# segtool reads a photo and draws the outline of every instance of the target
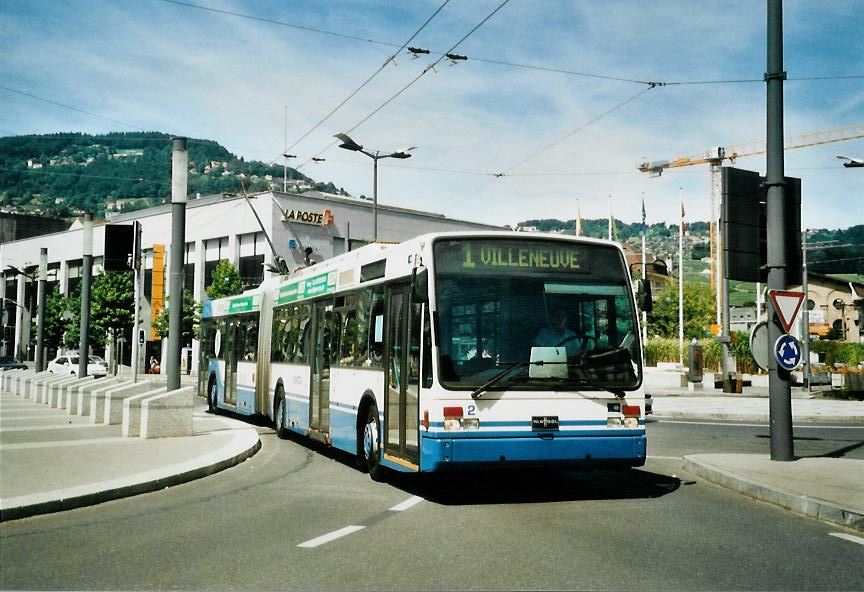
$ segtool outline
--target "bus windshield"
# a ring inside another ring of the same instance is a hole
[[[473,390],[495,378],[495,384],[487,390],[632,390],[642,383],[637,322],[624,260],[619,250],[609,245],[525,238],[521,239],[474,239],[438,240],[434,245],[436,298],[438,319],[439,373],[443,387],[455,390]]]

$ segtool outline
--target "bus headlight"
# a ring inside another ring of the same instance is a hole
[[[479,418],[465,418],[462,422],[462,428],[466,430],[472,430],[470,431],[479,430],[480,422]]]

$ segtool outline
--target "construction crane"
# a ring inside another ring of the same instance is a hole
[[[757,141],[744,144],[716,147],[694,156],[679,157],[672,160],[656,161],[644,161],[639,164],[639,171],[648,173],[653,177],[660,176],[665,169],[704,164],[711,164],[711,217],[709,221],[711,272],[711,288],[721,285],[721,266],[719,261],[722,247],[720,233],[715,230],[721,205],[721,170],[724,159],[733,162],[738,158],[764,153],[767,149],[766,141]],[[784,150],[800,148],[855,139],[864,137],[864,124],[784,138]],[[722,290],[717,289],[717,324],[721,322]]]
[[[642,162],[639,166],[639,171],[648,173],[653,177],[660,176],[664,170],[701,164],[709,164],[711,168],[711,215],[709,221],[709,237],[711,269],[711,288],[716,288],[716,323],[722,327],[723,359],[724,374],[727,367],[727,347],[729,319],[723,319],[724,304],[728,299],[728,280],[724,281],[722,270],[722,242],[721,233],[716,228],[722,206],[722,162],[727,159],[733,162],[738,158],[767,152],[767,141],[757,141],[736,146],[716,147],[695,156],[681,157],[666,161]],[[864,124],[784,138],[784,150],[793,149],[854,139],[864,137]],[[757,283],[757,304],[759,288]]]
[[[639,171],[648,173],[652,176],[660,176],[665,169],[682,167],[703,164],[721,165],[723,161],[727,159],[734,162],[737,158],[765,153],[767,149],[765,141],[757,141],[736,146],[716,147],[694,156],[680,157],[672,160],[648,162],[644,161],[639,164]],[[864,137],[864,124],[789,137],[784,139],[784,150],[787,150],[860,138]]]

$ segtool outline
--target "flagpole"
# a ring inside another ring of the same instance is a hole
[[[679,227],[679,255],[678,259],[679,267],[679,285],[678,289],[679,311],[679,361],[683,366],[684,360],[683,351],[684,331],[683,308],[683,246],[684,224],[684,216],[683,191],[680,187],[679,192],[681,208],[681,217]]]
[[[642,194],[642,276],[643,286],[647,278],[646,261],[646,238],[647,232],[644,196],[644,191]],[[647,341],[647,312],[643,310],[642,313],[642,331],[643,353],[644,351],[644,345]]]
[[[608,232],[608,240],[612,241],[612,197],[613,196],[609,195],[609,209]]]
[[[576,232],[576,236],[581,238],[582,234],[582,228],[581,207],[579,199],[577,197],[577,209]]]

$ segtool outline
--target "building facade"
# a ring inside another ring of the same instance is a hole
[[[491,225],[447,218],[442,215],[379,204],[376,209],[370,201],[313,192],[298,194],[266,192],[249,196],[216,195],[191,200],[187,203],[184,254],[184,286],[200,303],[205,297],[205,290],[219,261],[228,260],[238,268],[245,287],[252,287],[276,273],[268,270],[276,255],[284,260],[289,271],[336,256],[373,241],[373,215],[377,215],[378,241],[399,242],[424,233],[455,230],[502,229]],[[81,281],[83,227],[75,223],[68,231],[3,243],[0,247],[0,270],[5,270],[0,284],[0,295],[7,297],[4,333],[0,351],[33,360],[35,336],[29,336],[30,314],[35,315],[36,281],[35,266],[39,263],[40,248],[48,248],[48,288],[58,285],[61,294],[74,294]],[[154,293],[158,299],[167,295],[171,241],[171,204],[110,217],[106,223],[93,225],[94,276],[101,271],[104,254],[105,225],[142,223],[143,278],[142,325],[148,346],[142,357],[158,356],[159,348],[150,323]],[[193,365],[197,359],[197,344],[193,342]],[[164,274],[158,271],[164,263]]]

